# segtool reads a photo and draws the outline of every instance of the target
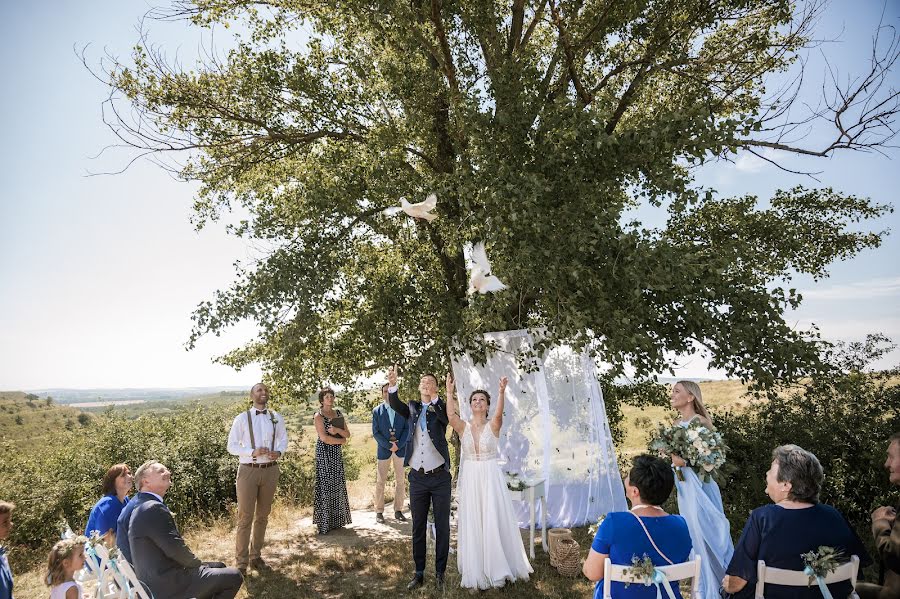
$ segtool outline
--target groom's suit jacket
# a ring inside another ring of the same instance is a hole
[[[392,425],[391,421],[388,406],[382,403],[373,410],[372,427],[372,434],[377,443],[377,459],[385,460],[391,457],[390,431],[393,427],[398,449],[396,455],[401,458],[405,457],[407,444],[411,431],[408,419],[397,412]]]
[[[446,435],[446,428],[448,424],[448,419],[446,411],[446,404],[440,398],[433,405],[433,409],[426,412],[427,433],[436,450],[441,454],[445,462],[444,466],[447,471],[451,471],[451,463]],[[415,432],[414,428],[418,425],[419,417],[423,405],[421,401],[415,400],[409,401],[407,405],[400,401],[398,392],[389,393],[389,402],[392,408],[396,411],[398,416],[408,419],[409,431],[405,452],[404,465],[408,466],[412,455]]]

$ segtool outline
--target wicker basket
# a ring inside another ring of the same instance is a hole
[[[582,569],[582,564],[579,544],[573,539],[569,538],[559,539],[557,546],[557,568],[560,574],[564,576],[571,577],[577,576]]]
[[[557,544],[559,540],[569,538],[567,539],[572,539],[572,533],[570,529],[566,528],[551,528],[548,532],[548,538],[550,561],[552,567],[557,567]]]

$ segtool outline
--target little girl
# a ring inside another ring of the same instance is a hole
[[[85,561],[84,553],[85,537],[77,537],[58,541],[50,552],[48,560],[48,568],[47,583],[51,588],[50,599],[82,599],[82,589],[79,583],[74,580],[74,573],[84,567]]]

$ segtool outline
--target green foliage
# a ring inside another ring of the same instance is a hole
[[[604,403],[612,437],[616,446],[621,448],[625,438],[624,421],[622,406],[627,405],[643,408],[652,406],[669,407],[669,391],[666,386],[651,380],[644,380],[628,383],[617,383],[612,375],[600,375],[599,380],[603,393]],[[645,428],[650,428],[651,422],[647,419],[643,419],[638,425],[645,424]]]
[[[709,349],[713,366],[764,385],[821,369],[816,331],[798,332],[783,318],[802,298],[782,284],[799,273],[822,277],[831,263],[879,245],[884,234],[863,231],[857,224],[886,213],[887,207],[827,189],[780,190],[767,203],[754,197],[723,198],[694,184],[694,167],[768,142],[755,136],[777,110],[765,103],[764,77],[789,67],[810,36],[815,13],[795,13],[791,0],[518,2],[408,3],[310,3],[276,0],[263,12],[251,0],[176,2],[173,11],[201,26],[240,23],[247,34],[212,64],[170,65],[160,51],[138,45],[131,65],[114,64],[108,74],[113,93],[129,104],[112,124],[124,140],[152,151],[189,150],[178,174],[201,183],[194,214],[198,227],[235,211],[249,216],[230,229],[268,251],[238,271],[236,282],[196,309],[191,342],[248,318],[259,324],[260,338],[222,358],[237,367],[257,360],[297,400],[327,380],[343,385],[398,361],[410,372],[444,371],[452,347],[480,353],[484,331],[542,327],[548,341],[591,347],[608,363],[646,373],[668,368],[667,353],[693,353],[697,342]],[[495,271],[510,289],[490,296],[468,296],[463,246],[484,239]],[[382,214],[402,196],[417,202],[433,191],[438,196],[437,220],[432,223]],[[629,219],[639,205],[666,224],[655,228]]]
[[[57,522],[65,518],[76,532],[85,526],[90,509],[100,497],[103,476],[111,464],[125,462],[134,469],[149,458],[167,464],[173,474],[173,484],[166,496],[166,503],[176,515],[180,526],[190,526],[192,522],[227,513],[229,505],[234,502],[237,459],[227,453],[225,442],[235,409],[196,409],[178,411],[170,416],[148,415],[130,419],[111,410],[94,417],[78,432],[54,430],[54,435],[39,452],[19,452],[11,441],[2,444],[4,460],[0,461],[0,498],[16,502],[15,525],[10,541],[13,546],[34,550],[46,549],[58,537]],[[280,497],[292,502],[307,503],[311,501],[314,477],[312,459],[297,451],[288,451],[281,460]],[[352,480],[359,476],[360,460],[354,451],[344,449],[347,478]],[[301,430],[290,430],[294,444],[299,440]]]
[[[777,446],[789,443],[799,445],[815,454],[824,468],[825,482],[820,499],[841,511],[850,521],[858,526],[863,541],[872,537],[868,531],[869,515],[874,507],[893,503],[893,493],[884,470],[888,436],[900,430],[900,384],[888,374],[851,373],[839,373],[810,381],[791,391],[754,404],[743,411],[715,415],[715,424],[729,445],[729,469],[722,489],[723,501],[734,534],[739,534],[751,510],[770,501],[765,494],[765,473],[771,465],[771,452]]]

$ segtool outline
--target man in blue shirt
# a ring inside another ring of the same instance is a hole
[[[389,405],[388,384],[382,385],[382,401],[372,412],[372,434],[377,443],[377,468],[374,504],[377,522],[383,523],[384,495],[385,486],[390,468],[393,466],[395,477],[394,502],[394,518],[399,521],[407,521],[402,511],[405,498],[405,480],[403,463],[409,434],[408,419],[399,417],[394,409]]]
[[[8,561],[5,547],[0,546],[0,599],[12,599],[13,581],[10,567]],[[7,502],[0,502],[0,542],[8,537],[13,527],[11,513],[15,508],[15,504]]]

